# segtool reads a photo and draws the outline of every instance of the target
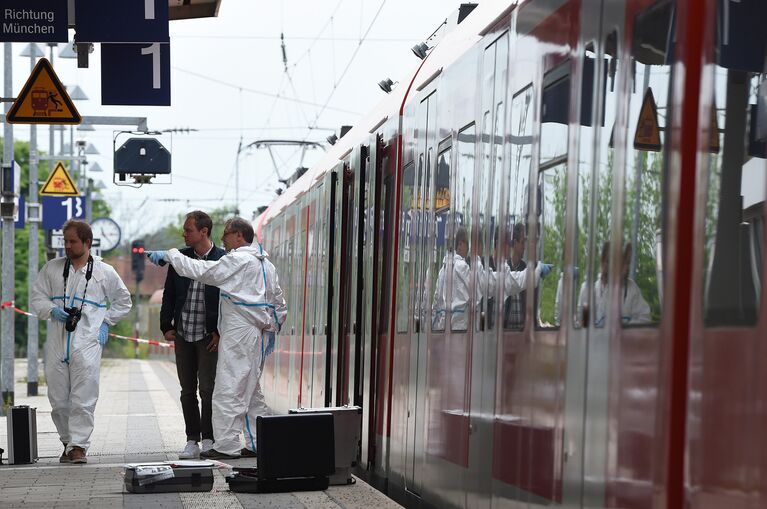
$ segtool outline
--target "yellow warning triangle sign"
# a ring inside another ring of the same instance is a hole
[[[48,60],[43,58],[36,65],[26,83],[12,105],[6,117],[8,123],[47,124],[81,124],[81,117]]]
[[[39,193],[40,195],[55,196],[81,196],[77,188],[66,169],[61,161],[58,161],[54,169],[46,181]]]
[[[658,123],[657,108],[651,88],[648,88],[645,94],[642,105],[638,121],[634,139],[634,148],[638,150],[653,151],[661,151],[660,129]]]

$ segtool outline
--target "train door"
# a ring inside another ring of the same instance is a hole
[[[349,258],[350,264],[349,304],[351,324],[351,331],[348,344],[348,375],[347,379],[351,381],[347,394],[347,403],[362,406],[362,380],[364,375],[362,335],[367,317],[367,313],[364,308],[363,295],[363,290],[368,283],[365,279],[364,266],[364,250],[368,248],[365,243],[365,213],[367,154],[368,150],[366,146],[357,146],[352,151],[350,158],[350,167],[354,179],[349,198],[349,204],[352,215],[350,223],[351,233],[349,238],[350,254]]]
[[[291,326],[291,335],[289,374],[291,382],[289,387],[288,408],[299,406],[302,393],[301,379],[303,336],[305,297],[307,233],[308,206],[307,197],[304,196],[297,201],[295,206],[296,214],[296,230],[293,261],[293,279],[292,283],[293,293],[291,298],[290,309],[296,310],[294,322]]]
[[[513,19],[512,69],[509,74],[510,108],[508,169],[500,180],[506,187],[502,208],[504,212],[502,243],[496,250],[503,264],[497,272],[499,306],[501,342],[498,349],[492,456],[492,506],[513,507],[524,503],[554,505],[562,501],[563,437],[563,416],[566,368],[564,352],[567,346],[566,336],[561,324],[561,296],[565,264],[565,224],[568,195],[570,146],[569,141],[570,98],[573,67],[572,51],[576,44],[580,2],[549,3],[542,0],[521,5]],[[554,265],[550,274],[539,261]]]
[[[283,233],[284,229],[284,216],[278,216],[273,219],[268,226],[268,232],[264,239],[264,250],[269,253],[270,261],[274,264],[281,287],[284,287],[285,282],[283,246],[284,237]],[[276,355],[273,354],[268,357],[264,365],[263,371],[261,375],[261,384],[265,395],[268,395],[268,404],[272,405],[275,404],[276,386]],[[279,335],[275,341],[279,342]],[[278,350],[276,344],[274,349]]]
[[[606,459],[605,420],[596,417],[607,415],[608,408],[609,339],[603,312],[593,313],[596,307],[589,302],[596,288],[602,299],[608,290],[609,273],[602,268],[609,265],[609,252],[602,253],[611,231],[613,180],[612,129],[616,119],[617,75],[616,45],[618,40],[616,24],[622,21],[622,7],[614,3],[606,6],[601,2],[583,2],[580,7],[580,25],[578,47],[582,50],[576,56],[568,103],[577,105],[569,111],[579,119],[570,133],[572,154],[569,159],[570,184],[567,189],[565,265],[558,288],[557,322],[565,333],[566,370],[564,384],[564,413],[562,443],[562,501],[565,506],[576,506],[582,503],[599,508],[604,502],[604,467]],[[591,444],[585,449],[586,435]]]
[[[412,216],[410,249],[412,278],[411,283],[411,311],[413,318],[413,326],[410,338],[407,421],[406,450],[406,488],[412,493],[421,494],[422,478],[424,467],[424,440],[426,427],[425,418],[425,400],[427,337],[428,325],[430,321],[432,274],[430,267],[430,257],[434,253],[429,244],[432,216],[430,207],[433,203],[430,198],[432,168],[435,157],[435,128],[436,124],[435,95],[431,94],[418,105],[416,130],[417,152],[415,189],[410,208]]]
[[[375,414],[376,405],[378,340],[378,325],[383,317],[379,315],[380,309],[380,260],[381,256],[380,229],[382,212],[380,191],[383,168],[381,167],[382,145],[380,137],[376,135],[371,138],[368,161],[366,166],[363,195],[364,193],[363,254],[364,285],[362,302],[363,324],[361,346],[361,396],[363,412],[362,420],[363,426],[360,464],[367,469],[374,457],[376,419]]]
[[[292,338],[295,331],[296,314],[293,297],[295,293],[294,278],[294,267],[296,227],[296,217],[292,210],[288,210],[286,214],[282,264],[278,269],[280,270],[280,281],[288,308],[288,313],[275,346],[274,360],[276,376],[275,396],[273,408],[277,411],[285,412],[292,406],[289,400],[291,352]]]
[[[346,279],[344,275],[346,259],[344,253],[345,223],[348,219],[344,205],[346,192],[346,163],[339,163],[333,171],[332,202],[329,206],[332,208],[331,239],[330,249],[332,258],[332,282],[331,286],[332,298],[328,316],[329,320],[328,357],[326,364],[328,372],[326,399],[326,407],[338,404],[337,399],[340,393],[341,354],[343,342],[344,329],[346,325],[345,303]]]
[[[314,338],[312,390],[312,407],[318,407],[329,406],[331,348],[329,340],[332,321],[331,305],[333,297],[333,287],[334,279],[332,270],[334,261],[333,250],[334,245],[333,238],[335,172],[328,172],[317,185],[317,209],[318,239],[316,255],[317,259],[317,276],[316,291],[317,297],[312,328],[312,334]]]
[[[396,157],[392,156],[396,143],[385,145],[381,139],[375,160],[381,173],[381,196],[382,204],[379,236],[380,236],[381,253],[379,267],[380,299],[378,308],[379,324],[377,334],[378,345],[377,350],[376,386],[375,435],[375,452],[371,459],[374,476],[370,477],[371,483],[388,478],[390,467],[391,438],[387,430],[391,413],[389,405],[390,399],[389,368],[393,358],[390,331],[396,317],[392,316],[395,310],[391,308],[392,278],[392,260],[395,253],[394,249],[397,232],[393,225],[396,218],[395,200],[396,192],[395,181]]]
[[[491,495],[491,461],[493,446],[493,417],[495,410],[495,396],[498,334],[501,299],[496,275],[504,273],[498,242],[501,223],[501,194],[504,177],[504,151],[509,40],[508,30],[504,29],[483,51],[481,77],[481,103],[479,157],[475,176],[477,213],[472,232],[475,248],[469,261],[474,281],[476,298],[470,356],[469,415],[465,424],[468,440],[467,457],[466,506],[472,508],[489,507]],[[454,278],[453,289],[455,293],[457,282]]]
[[[301,390],[299,401],[299,405],[303,407],[312,407],[313,398],[314,360],[315,351],[314,336],[316,303],[318,299],[317,286],[319,278],[319,267],[318,244],[320,237],[318,210],[319,191],[317,186],[312,186],[305,196],[307,203],[305,208],[306,234],[304,269],[304,297],[302,311],[301,352],[300,350],[301,369],[299,376],[299,383]]]
[[[337,346],[337,352],[333,357],[336,363],[335,374],[336,387],[335,394],[335,406],[349,404],[350,371],[349,367],[350,339],[353,335],[353,323],[356,316],[353,312],[351,294],[352,290],[353,244],[353,228],[356,223],[354,218],[353,197],[355,186],[354,174],[348,163],[344,163],[340,180],[341,191],[337,199],[337,211],[341,211],[340,234],[336,239],[337,246],[339,274],[339,312]]]

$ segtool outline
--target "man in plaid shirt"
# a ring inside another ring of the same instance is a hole
[[[526,301],[527,291],[524,290],[519,293],[510,295],[505,302],[504,317],[504,328],[512,330],[522,330],[524,327],[526,307]],[[523,271],[526,267],[526,263],[524,259],[524,254],[526,239],[524,223],[518,222],[513,227],[511,247],[511,257],[508,262],[509,268],[512,272],[516,272]]]
[[[187,443],[183,451],[178,454],[180,459],[198,458],[201,451],[198,443],[202,438],[202,450],[207,451],[213,447],[212,410],[212,396],[214,387],[219,337],[217,328],[219,289],[178,275],[173,267],[169,266],[163,295],[161,311],[161,328],[166,340],[175,342],[176,365],[181,387],[181,400],[186,429]],[[224,250],[214,245],[210,238],[213,225],[211,218],[205,212],[193,211],[186,216],[183,232],[186,247],[181,252],[188,257],[205,260],[218,260],[225,254]],[[198,380],[201,405],[200,409],[197,398]]]

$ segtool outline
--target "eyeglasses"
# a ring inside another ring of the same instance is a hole
[[[222,235],[222,237],[230,234],[234,234],[237,232],[230,230],[228,231],[224,231]]]

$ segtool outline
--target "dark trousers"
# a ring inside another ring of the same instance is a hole
[[[216,371],[217,353],[206,351],[210,340],[209,336],[202,340],[194,342],[188,342],[178,335],[175,344],[175,350],[177,371],[181,388],[181,394],[180,398],[185,424],[187,440],[200,441],[200,438],[214,440],[211,417],[212,413],[212,399]],[[200,411],[197,398],[198,380],[201,405]]]

